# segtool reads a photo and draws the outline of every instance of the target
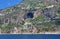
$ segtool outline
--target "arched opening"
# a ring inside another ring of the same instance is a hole
[[[30,12],[24,15],[24,19],[31,18],[35,17],[34,16],[32,12]]]
[[[27,12],[27,18],[33,18],[33,13],[29,12],[28,14]]]

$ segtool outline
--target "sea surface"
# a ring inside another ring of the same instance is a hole
[[[0,34],[0,39],[60,39],[60,35],[58,34]]]
[[[0,0],[0,9],[4,9],[9,7],[14,6],[17,4],[21,3],[23,0]]]

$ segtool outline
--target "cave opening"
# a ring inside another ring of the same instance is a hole
[[[24,19],[31,18],[35,17],[34,16],[34,13],[30,12],[29,12],[24,15]]]
[[[33,13],[29,12],[28,14],[27,12],[27,18],[33,18],[33,16],[34,18]]]

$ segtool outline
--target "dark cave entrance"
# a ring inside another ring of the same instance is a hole
[[[33,13],[29,12],[28,14],[27,12],[27,18],[33,18],[33,16],[34,18]]]
[[[25,13],[24,19],[31,18],[35,17],[33,16],[35,15],[31,12],[30,12],[26,14]]]

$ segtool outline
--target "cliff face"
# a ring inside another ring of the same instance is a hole
[[[36,1],[36,0],[24,0],[22,3],[12,7],[11,8],[8,8],[0,11],[2,13],[0,14],[0,22],[4,22],[2,24],[0,23],[0,25],[2,25],[0,26],[1,27],[1,29],[3,31],[3,33],[40,33],[40,32],[44,32],[47,31],[48,33],[49,31],[55,31],[55,27],[57,29],[57,27],[56,26],[58,26],[58,25],[55,24],[56,21],[55,20],[54,21],[53,20],[51,20],[51,18],[56,18],[56,17],[59,17],[60,18],[60,15],[56,12],[57,10],[56,8],[57,8],[57,6],[59,6],[60,3],[59,2],[58,0],[54,1],[54,0],[38,0]],[[30,24],[31,23],[31,25],[27,25],[27,24]],[[26,28],[26,25],[27,25],[27,28]],[[58,2],[55,1],[58,1]],[[31,27],[31,26],[33,26]],[[57,14],[58,14],[58,15]],[[57,16],[56,16],[57,15]],[[60,26],[60,25],[59,26]],[[1,26],[2,26],[2,27]],[[26,29],[25,28],[26,28]],[[18,32],[17,32],[18,31]]]

